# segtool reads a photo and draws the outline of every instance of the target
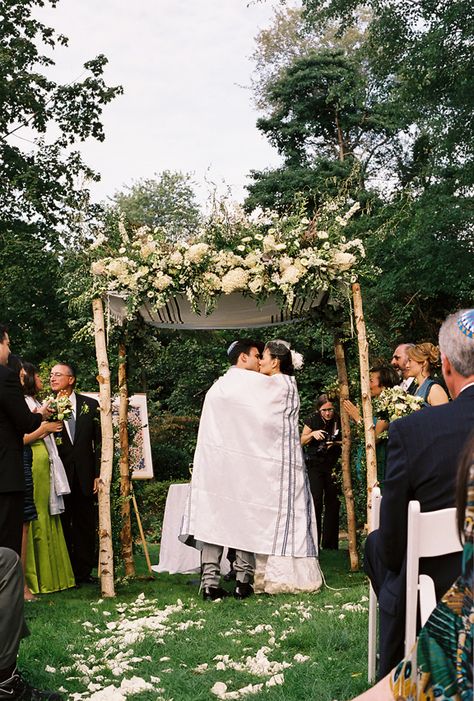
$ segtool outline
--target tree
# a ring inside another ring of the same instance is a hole
[[[379,82],[403,106],[408,122],[414,124],[418,133],[429,139],[432,163],[442,175],[444,171],[455,172],[461,187],[472,185],[474,174],[474,116],[472,108],[472,96],[474,92],[474,54],[472,50],[474,35],[474,17],[470,0],[443,0],[439,2],[419,0],[401,0],[397,2],[370,0],[366,3],[372,15],[367,32],[366,55],[371,70]],[[303,0],[307,19],[315,29],[336,23],[342,32],[354,24],[358,5],[357,0]]]
[[[0,312],[2,321],[9,324],[16,351],[33,361],[65,353],[70,337],[67,327],[67,306],[61,295],[60,273],[65,246],[71,241],[82,220],[94,216],[96,210],[89,205],[89,193],[80,183],[87,179],[99,179],[98,175],[86,166],[74,145],[90,137],[103,141],[104,135],[100,119],[103,107],[122,91],[120,87],[108,87],[102,78],[107,59],[100,55],[85,64],[86,78],[62,86],[48,76],[54,63],[51,54],[57,45],[67,45],[67,39],[34,17],[35,10],[44,6],[45,0],[10,0],[1,3],[0,24],[2,43],[0,50],[0,179],[0,262],[2,269],[2,280],[0,284]],[[46,0],[54,7],[58,0]]]
[[[321,49],[307,54],[292,61],[273,83],[267,85],[266,94],[268,102],[272,107],[269,116],[260,118],[257,122],[258,127],[283,156],[284,166],[278,170],[251,173],[254,182],[248,188],[250,195],[246,203],[248,208],[260,205],[283,207],[299,192],[305,192],[311,210],[317,203],[318,193],[326,193],[340,187],[341,181],[347,179],[356,164],[358,174],[357,187],[363,190],[368,179],[390,163],[394,156],[393,150],[387,147],[387,142],[396,143],[398,124],[390,104],[382,104],[371,87],[367,74],[360,60],[348,58],[340,49]]]
[[[107,59],[101,54],[83,65],[87,75],[83,80],[61,85],[48,77],[49,68],[55,64],[50,54],[56,45],[67,45],[67,39],[33,17],[34,10],[44,5],[44,0],[19,0],[2,3],[0,22],[2,45],[0,52],[0,90],[2,109],[0,115],[0,176],[2,183],[0,194],[0,232],[24,231],[29,235],[47,240],[54,245],[58,243],[61,226],[70,223],[71,215],[88,201],[88,193],[76,183],[85,179],[98,179],[98,175],[85,165],[79,152],[71,149],[76,143],[90,137],[103,141],[104,135],[100,119],[103,106],[123,91],[118,87],[108,87],[102,78]],[[54,7],[58,0],[45,0]]]
[[[146,225],[152,228],[157,227],[164,230],[167,237],[173,240],[180,238],[185,238],[192,234],[198,227],[200,220],[199,208],[195,201],[195,197],[190,176],[177,172],[164,171],[154,179],[142,179],[130,186],[123,192],[116,192],[113,198],[114,206],[124,213],[130,225],[139,226]]]

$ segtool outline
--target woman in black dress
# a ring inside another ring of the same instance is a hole
[[[304,449],[311,491],[315,508],[317,523],[319,543],[323,549],[338,549],[340,494],[340,489],[335,476],[336,465],[341,453],[341,430],[339,418],[335,412],[334,406],[326,394],[321,394],[315,404],[315,411],[305,422],[301,438],[301,443]]]

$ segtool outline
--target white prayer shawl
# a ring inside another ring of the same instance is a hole
[[[299,399],[295,378],[280,373],[270,377],[251,371],[232,367],[207,393],[202,412],[193,466],[190,494],[183,519],[180,539],[189,544],[201,541],[267,555],[302,557],[317,557],[317,537],[314,509],[301,447],[298,427]]]
[[[49,511],[52,516],[62,514],[65,509],[63,496],[70,494],[70,488],[64,466],[58,452],[54,436],[48,433],[43,439],[48,452],[50,469]],[[26,403],[32,411],[41,406],[33,397],[25,396]]]

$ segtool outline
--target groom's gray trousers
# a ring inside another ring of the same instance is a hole
[[[201,554],[202,575],[201,582],[201,587],[218,587],[220,582],[220,561],[224,550],[223,546],[207,543],[203,543]],[[236,581],[243,583],[248,583],[252,581],[255,569],[255,557],[254,553],[240,550],[236,550],[236,559],[233,565],[236,575]]]
[[[24,618],[24,591],[23,574],[20,559],[14,551],[8,548],[0,547],[0,670],[5,670],[15,664],[21,639],[29,634]]]

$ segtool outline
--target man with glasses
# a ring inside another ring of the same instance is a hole
[[[96,565],[96,498],[100,468],[100,447],[101,439],[99,406],[96,400],[75,392],[76,374],[74,367],[69,362],[62,362],[52,368],[50,376],[50,386],[54,393],[68,396],[71,402],[73,411],[72,415],[65,425],[58,451],[65,468],[71,490],[70,496],[65,497],[65,510],[61,517],[64,534],[77,584],[95,582],[90,573]]]

